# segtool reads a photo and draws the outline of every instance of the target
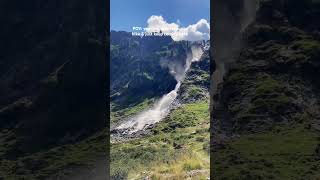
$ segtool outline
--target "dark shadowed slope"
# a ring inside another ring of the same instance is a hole
[[[243,45],[238,56],[234,57],[228,72],[226,72],[223,83],[219,85],[217,91],[212,93],[215,105],[212,112],[213,135],[212,158],[213,176],[218,179],[318,179],[320,163],[319,158],[320,117],[319,74],[320,42],[319,35],[320,25],[318,20],[320,16],[320,5],[318,1],[300,0],[292,0],[282,1],[270,0],[261,2],[254,21],[246,29],[243,33]]]
[[[78,1],[74,0],[62,1],[44,1],[36,0],[27,2],[3,0],[0,4],[0,20],[2,28],[0,30],[0,47],[1,51],[0,60],[0,139],[1,143],[0,154],[0,178],[19,178],[41,179],[58,170],[53,167],[49,170],[43,171],[59,159],[64,157],[66,162],[73,155],[64,150],[69,149],[68,144],[78,142],[102,130],[106,125],[105,112],[107,82],[106,67],[106,47],[105,27],[106,19],[105,15],[106,1]],[[58,145],[57,154],[53,155],[54,150]],[[64,144],[68,148],[59,149]]]

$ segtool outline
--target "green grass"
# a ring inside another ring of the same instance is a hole
[[[239,83],[239,81],[242,81],[248,77],[242,72],[240,71],[234,71],[236,72],[232,72],[230,76],[228,77],[228,81],[232,82],[233,83]]]
[[[209,121],[208,102],[199,102],[192,104],[187,104],[171,112],[168,117],[161,122],[152,130],[154,134],[140,139],[118,144],[112,144],[111,151],[111,173],[112,177],[128,177],[134,179],[140,179],[146,176],[143,172],[147,173],[153,179],[184,179],[187,175],[187,173],[196,170],[202,170],[197,176],[197,178],[203,177],[203,179],[209,176],[209,154],[207,149],[209,142]]]
[[[320,49],[320,42],[316,40],[308,39],[305,39],[294,42],[292,48],[296,49],[301,50],[303,54],[310,55],[313,57],[315,56],[319,57]]]
[[[200,91],[201,93],[202,89],[198,87],[194,86],[192,87],[191,87],[189,91],[189,95],[192,96],[197,95]]]
[[[289,107],[291,102],[292,102],[289,97],[284,94],[278,94],[274,96],[274,97],[266,99],[262,98],[257,99],[253,101],[253,108],[252,106],[250,110],[249,108],[249,112],[254,113],[260,112],[258,111],[260,110],[264,110],[267,112],[273,113],[274,114],[283,112],[283,108],[284,110],[288,105]]]
[[[246,135],[241,136],[232,140],[226,144],[226,148],[218,150],[213,153],[214,162],[213,171],[218,180],[223,178],[232,179],[279,179],[283,180],[288,179],[297,179],[301,178],[312,179],[312,177],[319,177],[320,173],[314,168],[320,166],[319,162],[315,160],[313,155],[319,142],[319,135],[306,129],[301,126],[280,126],[269,132]]]
[[[258,79],[258,82],[255,88],[254,95],[253,93],[252,106],[249,108],[248,113],[250,114],[261,113],[261,111],[268,112],[275,114],[282,112],[283,109],[286,108],[291,105],[292,99],[286,94],[288,94],[288,90],[284,87],[283,87],[281,82],[268,75],[259,75],[257,79]]]
[[[264,75],[262,75],[258,76],[258,84],[255,91],[255,97],[257,97],[261,96],[275,92],[279,92],[282,91],[283,87],[282,88],[281,83],[270,76],[266,74]]]
[[[134,115],[148,108],[153,104],[154,100],[155,99],[145,99],[144,101],[140,103],[130,107],[114,112],[111,107],[111,122],[116,122],[120,119],[122,118],[126,118]]]
[[[210,74],[206,72],[202,72],[204,73],[200,73],[202,74],[198,77],[199,81],[209,82],[210,80]]]
[[[204,121],[209,119],[208,104],[208,102],[200,102],[196,103],[190,104],[183,106],[183,107],[176,110],[169,114],[165,121],[164,121],[157,126],[153,131],[156,132],[160,131],[165,132],[174,132],[176,127],[181,128],[191,127],[196,125]]]
[[[12,149],[16,143],[17,139],[16,141],[16,133],[15,135],[14,131],[9,130],[5,129],[0,132],[0,145],[1,143],[0,150],[0,157],[5,156],[6,152],[7,154],[8,149]]]
[[[22,179],[29,180],[40,179],[44,179],[61,171],[74,167],[90,167],[95,160],[99,157],[105,156],[106,149],[106,145],[104,140],[106,139],[106,129],[94,135],[89,138],[77,143],[60,146],[44,151],[28,155],[20,158],[16,160],[1,159],[0,164],[0,179]]]

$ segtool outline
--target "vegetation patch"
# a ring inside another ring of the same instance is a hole
[[[149,176],[152,179],[185,179],[188,177],[193,176],[197,179],[206,179],[209,175],[209,153],[207,148],[209,143],[209,114],[208,110],[209,106],[208,102],[203,101],[191,104],[186,104],[172,111],[162,122],[158,123],[154,129],[152,129],[153,135],[145,137],[140,139],[122,143],[112,144],[111,151],[111,176],[114,178],[118,178],[141,179]]]
[[[279,113],[280,112],[284,112],[283,110],[292,104],[292,102],[291,98],[287,95],[289,93],[286,93],[288,90],[282,86],[281,82],[275,79],[268,75],[264,75],[262,76],[258,76],[258,83],[255,89],[254,95],[252,101],[252,105],[248,112],[253,113],[265,112],[269,112],[275,114]]]
[[[215,151],[213,171],[217,179],[298,179],[311,179],[315,177],[319,177],[319,172],[316,168],[320,166],[320,162],[316,160],[314,156],[315,150],[319,142],[319,135],[301,126],[279,126],[270,132],[247,135],[243,135],[230,141],[225,144],[225,148]]]
[[[7,159],[2,159],[0,162],[0,179],[6,179],[10,180],[19,179],[31,180],[38,179],[44,179],[54,175],[58,172],[63,172],[67,169],[75,167],[85,167],[90,168],[93,164],[97,157],[105,157],[106,147],[105,141],[107,132],[108,131],[104,130],[80,142],[72,144],[58,146],[54,148],[44,151],[39,152],[25,156],[15,160]]]
[[[302,53],[308,55],[312,57],[319,57],[320,55],[320,42],[316,40],[308,39],[303,39],[298,41],[297,42],[296,40],[292,46],[293,49],[296,49],[302,51]]]
[[[111,123],[117,122],[120,119],[126,118],[134,115],[138,113],[143,111],[143,110],[147,109],[154,103],[154,99],[146,99],[142,102],[127,108],[117,111],[112,110],[112,107],[111,110]]]

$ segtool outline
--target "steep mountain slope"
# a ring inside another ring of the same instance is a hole
[[[110,75],[111,89],[111,119],[112,123],[116,123],[120,120],[122,120],[145,109],[157,99],[174,89],[177,81],[172,74],[179,67],[183,67],[188,53],[191,52],[189,43],[184,41],[176,42],[169,37],[158,37],[154,36],[150,37],[142,37],[132,36],[131,33],[125,32],[119,32],[111,31],[111,44],[110,48],[111,54]]]
[[[69,0],[65,1],[38,1],[26,2],[3,0],[0,4],[0,20],[2,27],[0,31],[0,47],[1,51],[0,60],[0,140],[1,144],[0,153],[0,179],[41,179],[60,170],[73,163],[77,158],[71,160],[72,152],[67,146],[71,143],[75,143],[101,131],[106,125],[105,121],[106,101],[106,51],[105,23],[105,2],[90,2]],[[56,147],[59,153],[54,152]]]
[[[150,128],[140,135],[122,142],[113,142],[111,148],[111,179],[142,179],[146,178],[163,179],[183,179],[187,178],[204,179],[209,176],[209,114],[208,110],[209,106],[208,98],[209,86],[209,70],[210,64],[208,51],[205,51],[200,60],[192,63],[178,92],[178,96],[174,104],[176,105],[164,119]],[[149,101],[129,108],[131,117],[137,111],[142,111],[148,108]],[[170,61],[182,61],[186,59],[175,59],[176,57],[170,58],[170,52],[168,56],[161,56],[166,58],[165,62],[170,64]],[[188,51],[181,51],[180,57],[186,58]],[[176,42],[171,48],[175,49],[178,44],[186,42]],[[167,79],[162,79],[162,83],[166,83]],[[169,52],[172,49],[168,48]]]
[[[111,53],[110,77],[111,85],[111,95],[112,101],[116,103],[121,108],[126,107],[132,103],[136,103],[144,100],[142,99],[158,96],[173,89],[175,84],[175,79],[170,74],[167,68],[161,67],[160,60],[169,54],[171,56],[186,54],[179,52],[173,52],[174,49],[168,46],[173,46],[173,40],[169,37],[142,37],[132,36],[131,33],[125,32],[119,32],[111,31],[111,45],[110,49]],[[168,82],[162,82],[160,81],[167,78]],[[179,59],[184,57],[174,57]],[[171,51],[167,50],[169,47]],[[183,51],[185,49],[178,49]]]
[[[213,176],[218,179],[314,179],[319,176],[320,163],[319,158],[320,117],[319,94],[319,63],[320,53],[319,22],[315,20],[320,17],[320,5],[318,1],[299,1],[295,0],[281,1],[260,1],[260,6],[257,12],[255,21],[249,25],[243,35],[244,45],[234,63],[231,63],[230,68],[216,92],[212,92],[215,105],[212,111],[213,139],[212,157],[213,161]]]
[[[181,86],[178,97],[177,98],[179,102],[183,104],[195,102],[201,100],[206,100],[210,97],[208,92],[210,84],[210,78],[209,74],[210,70],[210,62],[209,51],[204,51],[204,52],[200,60],[191,64],[190,70],[186,73],[186,77],[182,83]]]

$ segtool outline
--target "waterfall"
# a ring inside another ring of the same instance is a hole
[[[255,20],[256,16],[256,12],[259,7],[259,0],[216,0],[215,3],[214,10],[213,8],[214,26],[213,31],[216,36],[213,37],[213,42],[214,46],[213,51],[216,68],[213,74],[212,81],[213,79],[211,91],[216,92],[218,85],[223,82],[224,75],[228,72],[230,64],[235,61],[238,56],[243,45],[242,38],[243,33],[250,24]]]
[[[256,19],[256,13],[259,9],[260,0],[216,0],[213,12],[213,20],[214,24],[213,33],[215,35],[213,38],[213,46],[212,51],[215,67],[215,71],[211,74],[210,101],[211,125],[211,133],[215,133],[217,127],[223,127],[227,129],[231,129],[230,116],[227,108],[224,102],[223,94],[219,88],[219,85],[223,85],[224,78],[235,61],[239,59],[240,52],[246,44],[245,36],[243,36],[247,29]]]
[[[169,67],[170,73],[174,76],[177,81],[177,83],[174,89],[168,93],[164,95],[153,105],[151,109],[146,110],[136,115],[127,121],[121,124],[115,129],[121,130],[127,134],[131,134],[137,132],[146,128],[160,121],[167,116],[170,111],[172,107],[172,104],[177,97],[181,84],[185,77],[187,72],[190,68],[192,62],[199,61],[203,53],[201,47],[197,46],[191,46],[191,56],[189,53],[185,61],[184,67],[182,68],[177,66],[177,64],[173,64]]]

